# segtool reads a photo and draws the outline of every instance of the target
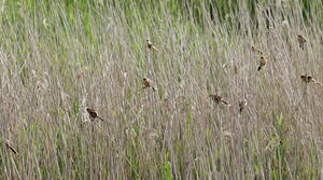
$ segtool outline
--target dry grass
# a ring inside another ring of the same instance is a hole
[[[160,16],[144,17],[145,13],[134,11],[131,18],[117,7],[107,6],[82,16],[78,10],[70,14],[63,11],[63,5],[52,3],[54,10],[46,14],[43,9],[36,15],[23,8],[19,10],[16,21],[10,21],[11,15],[3,16],[0,51],[0,131],[3,142],[10,139],[10,146],[16,150],[17,154],[12,153],[5,145],[0,153],[0,179],[191,179],[318,179],[321,175],[322,146],[323,88],[315,83],[306,83],[299,77],[304,74],[312,75],[316,81],[323,82],[323,32],[318,23],[314,22],[307,26],[302,18],[300,9],[293,10],[288,23],[280,18],[270,20],[271,27],[267,30],[265,18],[261,13],[257,16],[258,28],[254,30],[249,16],[241,12],[241,28],[231,30],[225,25],[213,23],[205,12],[202,17],[202,25],[191,19],[169,17],[167,9],[161,9],[165,14]],[[90,121],[86,107],[94,108],[104,120]],[[220,94],[231,106],[215,103],[209,98],[209,94]],[[143,78],[149,78],[154,84],[155,92],[150,88],[143,88]],[[267,64],[257,71],[261,55],[268,57]],[[298,42],[298,33],[307,38],[303,49]],[[147,48],[147,38],[155,45],[158,51]],[[239,105],[245,98],[248,102],[241,114]],[[254,51],[252,47],[256,47],[259,51]],[[264,7],[258,6],[260,12]]]

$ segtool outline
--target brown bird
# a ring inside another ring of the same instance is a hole
[[[94,109],[88,108],[86,109],[89,114],[90,117],[92,121],[96,119],[97,118],[101,120],[102,121],[104,121],[104,119],[99,116],[98,115],[98,114]]]
[[[241,100],[239,102],[239,111],[240,113],[244,110],[247,105],[247,100],[245,99]]]
[[[303,36],[299,34],[298,33],[297,38],[299,45],[300,48],[303,49],[305,48],[305,44],[307,41],[304,36]]]
[[[77,72],[76,77],[78,79],[79,79],[83,78],[85,74],[87,71],[87,67],[83,67],[85,68],[81,68],[79,72]]]
[[[259,66],[257,70],[259,71],[263,68],[262,67],[266,65],[268,60],[267,59],[266,57],[262,56],[260,57]]]
[[[311,75],[304,74],[300,76],[302,80],[306,83],[312,83],[310,82],[323,86],[323,84],[320,82],[314,79]]]
[[[9,140],[5,140],[4,143],[6,147],[7,148],[11,150],[14,154],[17,154],[17,152],[12,146]]]
[[[216,94],[212,94],[208,96],[216,103],[217,104],[218,104],[222,103],[228,106],[230,106],[230,104],[225,100],[224,99],[222,96]]]
[[[147,44],[147,46],[148,48],[153,50],[158,51],[158,49],[154,46],[150,40],[146,40]]]
[[[143,89],[150,88],[152,88],[153,91],[156,91],[156,87],[155,89],[152,85],[153,84],[152,80],[151,80],[148,78],[143,78],[143,85],[144,85]]]
[[[303,81],[307,83],[313,82],[313,80],[312,76],[304,74],[305,75],[302,75],[300,76]]]

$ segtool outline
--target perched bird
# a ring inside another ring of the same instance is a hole
[[[320,82],[314,79],[311,75],[304,74],[300,76],[302,80],[306,83],[312,83],[310,82],[317,84],[318,84],[322,86],[323,86],[323,84]]]
[[[267,59],[266,57],[262,56],[260,57],[259,66],[257,70],[259,71],[263,68],[262,67],[266,65],[268,60]]]
[[[247,105],[247,100],[245,99],[241,100],[239,102],[239,111],[240,113],[244,110]]]
[[[90,117],[92,121],[96,119],[97,118],[101,120],[102,121],[104,121],[104,119],[99,116],[98,115],[98,114],[94,109],[88,108],[86,109],[89,114]]]
[[[303,74],[305,75],[302,75],[300,76],[303,81],[307,83],[313,82],[313,77],[309,75]]]
[[[224,99],[222,96],[216,94],[212,94],[208,96],[216,103],[217,104],[218,104],[222,103],[228,106],[230,106],[230,104],[225,100]]]
[[[81,68],[79,72],[77,72],[76,77],[78,79],[82,79],[87,71],[88,70],[87,67],[83,67],[85,68]]]
[[[11,150],[14,154],[17,154],[17,152],[12,146],[9,140],[5,140],[4,143],[6,147],[7,148]]]
[[[153,50],[158,51],[158,49],[154,46],[150,40],[146,40],[147,44],[147,46],[148,48]]]
[[[305,36],[303,36],[299,34],[298,33],[297,38],[299,45],[300,48],[303,49],[305,48],[305,43],[308,41],[303,37]]]
[[[143,85],[144,85],[143,89],[150,88],[152,88],[153,91],[156,91],[156,87],[155,89],[152,84],[153,84],[152,80],[151,80],[148,78],[143,78]]]

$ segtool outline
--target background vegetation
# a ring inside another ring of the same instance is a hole
[[[323,2],[319,0],[229,0],[201,1],[187,0],[144,1],[114,0],[107,1],[73,0],[2,0],[0,6],[0,103],[0,130],[3,146],[0,152],[0,179],[318,179],[322,176],[323,130],[322,126],[323,88],[315,84],[304,84],[300,78],[300,74],[311,74],[317,81],[323,81]],[[268,56],[269,62],[261,71],[257,72],[260,56],[251,50],[251,45],[259,48]],[[94,107],[106,121],[90,121],[85,107]],[[224,96],[231,106],[217,105],[207,96],[214,93]],[[148,89],[142,90],[142,80],[145,76],[152,79],[157,87],[156,93]],[[301,49],[297,42],[297,33],[308,39],[305,48]],[[246,97],[249,105],[239,114],[238,102]],[[160,51],[150,51],[144,43],[149,38]],[[5,144],[7,139],[16,150],[16,154],[9,150]]]

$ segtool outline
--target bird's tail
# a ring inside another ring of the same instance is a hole
[[[305,48],[305,43],[300,43],[299,46],[303,51]]]
[[[152,46],[152,49],[158,52],[159,50],[154,46]]]
[[[220,101],[227,106],[231,106],[227,101],[223,100]]]
[[[17,154],[17,152],[10,144],[6,144],[7,148],[8,148],[15,154]]]
[[[261,65],[260,65],[257,70],[258,71],[260,71],[262,67]]]
[[[98,116],[98,120],[99,118],[101,121],[105,121],[104,120],[102,117]]]
[[[17,152],[13,147],[9,146],[10,150],[15,154],[17,154]]]

